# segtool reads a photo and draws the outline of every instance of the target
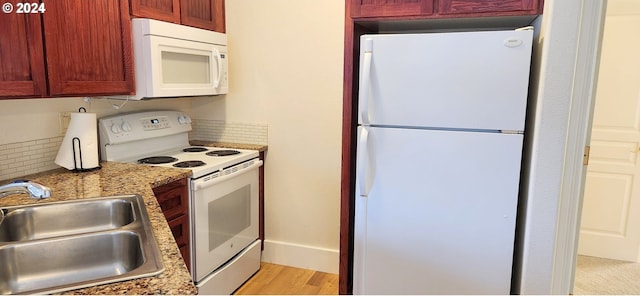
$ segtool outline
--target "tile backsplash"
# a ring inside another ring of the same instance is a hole
[[[194,119],[192,123],[192,130],[189,136],[190,140],[200,140],[218,142],[240,143],[264,145],[267,145],[268,126],[266,124],[244,123],[236,123],[219,120],[212,120]]]
[[[46,171],[59,168],[54,161],[63,138],[63,135],[50,138],[5,144],[0,144],[0,181],[14,179],[27,175]],[[192,123],[193,130],[190,133],[189,138],[193,140],[199,140],[219,142],[243,143],[250,144],[267,145],[267,124],[239,123],[232,123],[216,120],[198,120],[194,119]]]
[[[0,144],[0,180],[6,180],[58,168],[54,161],[63,138],[63,136],[58,136],[50,138],[5,144]]]

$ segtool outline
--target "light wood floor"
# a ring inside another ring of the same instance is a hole
[[[311,270],[302,269],[286,266],[267,263],[263,262],[259,271],[233,294],[238,295],[273,295],[277,294],[282,295],[318,295],[320,294],[327,295],[331,294],[338,295],[338,275]]]
[[[337,274],[332,274],[267,263],[262,263],[259,271],[233,294],[240,295],[256,295],[261,294],[266,295],[323,294],[327,295],[331,294],[336,295],[338,291],[338,278]],[[579,256],[576,274],[576,280],[573,295],[586,294],[640,294],[640,283],[638,279],[640,275],[640,263],[631,263],[606,259],[583,256]]]

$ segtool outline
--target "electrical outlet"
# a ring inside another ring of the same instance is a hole
[[[60,133],[62,134],[66,133],[67,130],[69,126],[70,120],[70,116],[71,112],[61,112],[59,115],[59,119]]]

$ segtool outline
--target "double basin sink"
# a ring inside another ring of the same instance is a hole
[[[160,274],[163,270],[162,257],[152,232],[150,221],[142,197],[138,195],[122,195],[69,201],[53,202],[22,206],[0,207],[0,294],[16,294],[53,293]]]

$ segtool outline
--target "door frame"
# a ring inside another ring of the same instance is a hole
[[[573,288],[577,255],[577,250],[586,168],[583,164],[583,152],[590,139],[595,90],[605,12],[606,1],[576,0],[546,0],[544,9],[540,45],[539,83],[537,87],[537,101],[534,107],[533,132],[531,136],[530,168],[524,179],[523,232],[519,240],[521,247],[514,271],[513,292],[521,294],[570,294]]]
[[[555,253],[556,261],[552,285],[552,291],[565,291],[572,294],[575,278],[575,273],[577,262],[578,243],[579,237],[587,167],[584,162],[585,147],[590,144],[594,109],[603,32],[607,1],[588,1],[583,1],[583,6],[574,76],[573,94],[571,100],[571,112],[569,116],[568,136],[563,172],[562,193],[559,206],[557,234]],[[577,153],[583,150],[583,154]]]

